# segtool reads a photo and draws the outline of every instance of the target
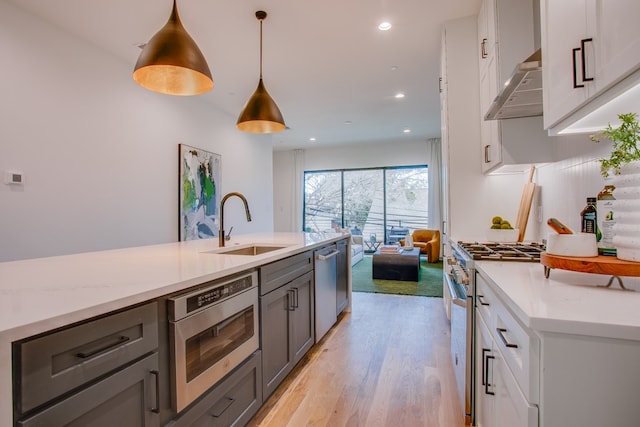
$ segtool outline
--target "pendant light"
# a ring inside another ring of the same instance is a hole
[[[260,76],[257,88],[251,97],[247,102],[237,121],[237,128],[242,131],[253,133],[273,133],[283,131],[286,127],[281,113],[278,107],[265,88],[262,77],[262,26],[263,20],[267,17],[267,13],[263,11],[258,11],[254,14],[260,22]]]
[[[172,12],[166,24],[151,39],[144,47],[137,61],[133,74],[133,79],[142,86],[153,91],[171,95],[197,95],[210,91],[213,87],[213,81],[209,67],[200,49],[181,23],[177,9],[176,0],[174,0]]]

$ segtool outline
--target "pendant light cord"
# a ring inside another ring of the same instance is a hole
[[[263,76],[262,73],[262,66],[263,58],[262,60],[263,54],[263,33],[262,29],[263,19],[259,19],[260,23],[260,79],[261,81]]]

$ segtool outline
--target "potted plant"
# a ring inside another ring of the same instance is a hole
[[[607,178],[612,169],[615,174],[619,174],[622,166],[632,162],[640,160],[640,125],[637,119],[637,113],[629,113],[625,114],[619,114],[618,117],[621,121],[621,125],[615,129],[610,124],[601,132],[602,136],[610,140],[613,144],[610,156],[599,160],[601,167],[601,173],[603,177]],[[591,135],[591,140],[597,143],[601,140],[595,135]]]
[[[615,186],[612,216],[615,211],[615,219],[613,243],[616,248],[618,258],[627,261],[640,262],[640,125],[637,118],[637,113],[618,114],[621,124],[618,128],[613,128],[610,123],[601,133],[602,136],[612,141],[613,145],[609,158],[600,159],[601,175],[606,179],[612,171],[611,183]],[[592,135],[591,140],[599,143],[599,138]]]

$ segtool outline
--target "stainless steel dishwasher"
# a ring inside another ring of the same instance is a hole
[[[314,252],[315,286],[315,336],[316,342],[320,341],[327,332],[337,321],[336,306],[336,273],[337,269],[336,258],[339,253],[336,244],[330,244],[319,249]]]

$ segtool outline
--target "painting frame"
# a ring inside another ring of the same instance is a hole
[[[179,160],[179,241],[196,240],[218,237],[219,232],[219,210],[221,195],[221,155],[185,144],[178,144]]]

